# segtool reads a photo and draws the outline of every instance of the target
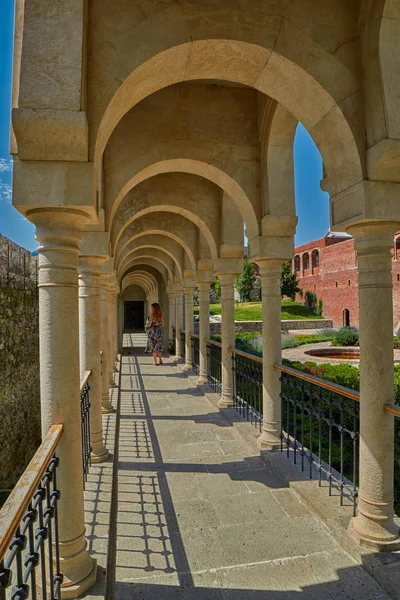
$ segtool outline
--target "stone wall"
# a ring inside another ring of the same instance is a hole
[[[325,319],[317,319],[311,320],[287,320],[281,321],[281,327],[282,331],[308,329],[319,329],[332,328],[333,324],[331,320]],[[235,321],[235,333],[244,332],[262,331],[262,321]],[[221,323],[213,322],[210,325],[210,335],[221,334]],[[195,334],[199,334],[199,323],[194,323]]]
[[[40,416],[38,320],[37,257],[0,235],[0,466],[0,489],[13,488],[41,441]]]

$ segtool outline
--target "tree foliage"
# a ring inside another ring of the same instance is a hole
[[[281,272],[281,297],[286,296],[294,301],[296,293],[300,293],[300,289],[298,285],[298,279],[296,270],[292,272],[291,267],[291,261],[287,261],[282,265]]]
[[[236,288],[240,296],[240,302],[247,302],[251,301],[251,294],[256,280],[254,264],[250,262],[245,258],[244,262],[244,266],[243,273],[236,278]]]

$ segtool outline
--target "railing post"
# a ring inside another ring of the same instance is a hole
[[[210,303],[209,299],[210,291],[210,282],[197,282],[199,293],[199,376],[197,382],[199,385],[207,384],[208,380],[207,375],[207,344],[205,340],[210,337]]]
[[[281,302],[280,279],[282,259],[263,259],[258,262],[261,277],[262,295],[262,320],[263,324],[262,333],[263,361],[263,414],[262,431],[258,440],[260,448],[271,450],[280,449],[281,414],[280,385],[279,373],[273,365],[281,363]]]
[[[360,416],[359,497],[358,514],[350,524],[350,534],[362,545],[378,551],[400,549],[400,543],[398,527],[394,522],[393,494],[394,428],[394,418],[384,410],[384,405],[394,400],[393,344],[392,251],[394,233],[399,229],[399,223],[375,223],[353,225],[348,232],[354,237],[358,263],[359,320],[360,326]]]
[[[91,371],[90,384],[90,431],[92,451],[91,460],[96,464],[108,459],[109,454],[103,443],[102,412],[101,362],[100,327],[100,291],[99,284],[100,280],[101,266],[106,257],[102,256],[87,256],[81,255],[79,270],[79,324],[80,334],[79,338],[80,354],[80,376],[83,377],[85,371]]]
[[[62,499],[58,512],[61,568],[64,574],[63,598],[76,598],[94,584],[96,577],[96,561],[88,554],[85,536],[81,443],[79,349],[78,277],[79,244],[81,240],[81,230],[88,222],[88,217],[79,210],[58,209],[36,209],[27,214],[29,219],[36,224],[36,235],[39,242],[39,329],[42,429],[43,437],[52,425],[60,423],[64,425],[64,433],[57,450],[60,461],[60,467],[57,479]]]

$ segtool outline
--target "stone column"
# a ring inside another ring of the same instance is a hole
[[[115,305],[114,300],[116,283],[109,279],[107,290],[108,312],[108,361],[109,383],[109,387],[116,388],[117,386],[114,379],[115,363],[115,336],[116,332],[115,317]]]
[[[258,440],[260,447],[271,450],[280,448],[281,412],[280,386],[280,375],[273,365],[281,363],[281,299],[280,280],[282,260],[278,259],[262,259],[257,261],[260,271],[262,295],[262,328],[263,362],[263,415],[262,432]]]
[[[169,326],[168,337],[169,341],[173,341],[173,330],[174,326],[176,329],[175,320],[175,295],[172,291],[168,293],[169,307]]]
[[[185,287],[183,288],[185,300],[185,361],[184,370],[192,370],[191,349],[191,338],[190,333],[193,333],[193,287]]]
[[[234,286],[236,275],[232,274],[220,274],[219,277],[221,284],[221,322],[222,344],[222,394],[218,404],[221,408],[233,406],[232,394],[233,388],[232,357],[229,348],[235,346],[235,322],[234,309],[235,305],[234,300]]]
[[[175,356],[176,360],[181,360],[182,356],[181,342],[180,337],[179,329],[182,329],[183,323],[183,316],[182,295],[182,291],[180,290],[175,293],[175,300],[176,322],[176,354]]]
[[[208,380],[207,375],[207,346],[205,339],[210,337],[210,303],[209,299],[210,293],[210,282],[198,282],[197,284],[199,292],[199,376],[197,382],[199,384],[207,384]]]
[[[394,427],[394,417],[384,411],[384,405],[394,401],[393,340],[392,256],[390,251],[392,246],[394,232],[400,228],[398,223],[378,223],[361,224],[351,227],[347,230],[355,239],[355,248],[358,259],[358,283],[360,338],[360,439],[359,462],[359,492],[358,515],[350,522],[349,532],[361,545],[377,551],[400,549],[400,544],[398,528],[394,522],[393,495]]]
[[[92,462],[99,463],[107,460],[109,454],[103,443],[102,412],[101,360],[100,355],[101,348],[100,339],[100,290],[99,285],[101,265],[106,258],[99,256],[81,256],[79,268],[79,325],[80,373],[81,379],[86,371],[91,370],[90,383],[90,431],[92,451],[91,456]]]
[[[108,294],[108,281],[110,274],[106,272],[100,272],[100,307],[101,329],[102,368],[102,412],[106,414],[109,413],[114,412],[109,396],[109,326],[108,321],[109,317]]]
[[[96,575],[96,561],[88,554],[85,533],[81,436],[80,399],[79,336],[78,280],[79,245],[81,238],[81,230],[89,220],[82,211],[59,209],[38,209],[28,212],[27,217],[37,226],[36,235],[39,242],[39,328],[42,435],[44,436],[53,424],[63,424],[64,430],[56,451],[60,464],[57,474],[57,482],[62,498],[58,510],[61,569],[64,575],[62,593],[64,598],[77,598],[95,583]]]

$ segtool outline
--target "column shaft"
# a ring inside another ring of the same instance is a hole
[[[81,229],[87,222],[87,216],[77,211],[66,211],[53,209],[53,211],[36,210],[29,214],[29,219],[37,225],[36,235],[39,242],[39,331],[42,434],[46,434],[52,424],[63,424],[64,430],[56,452],[60,460],[57,481],[61,494],[61,500],[58,511],[61,569],[64,575],[63,598],[76,598],[90,587],[96,580],[96,563],[88,553],[85,536],[80,409],[79,328],[78,285],[78,264]]]
[[[200,384],[207,384],[208,380],[207,375],[207,346],[205,339],[210,337],[210,308],[209,310],[210,303],[209,299],[210,291],[210,283],[198,282],[199,296],[199,375],[197,383]]]
[[[221,321],[222,343],[222,393],[219,402],[219,407],[226,407],[233,406],[233,401],[232,397],[233,387],[232,357],[230,347],[234,348],[235,344],[234,287],[235,275],[230,274],[226,275],[219,275],[221,286]]]
[[[281,404],[280,393],[281,389],[279,372],[273,366],[281,363],[281,306],[282,300],[280,286],[281,264],[280,259],[265,260],[259,262],[262,290],[262,324],[263,368],[263,413],[262,432],[258,440],[261,447],[272,450],[280,447],[281,415]]]
[[[359,494],[358,515],[350,523],[350,532],[361,545],[377,550],[391,550],[400,548],[398,527],[394,523],[393,495],[394,427],[394,417],[384,411],[384,404],[393,402],[394,394],[393,344],[392,258],[390,250],[393,243],[393,236],[399,224],[376,224],[354,226],[349,232],[354,236],[358,260],[360,345],[360,437],[359,460]]]
[[[193,333],[193,288],[184,288],[185,302],[185,363],[184,370],[192,370],[191,349],[191,338],[190,334]]]
[[[182,296],[182,292],[180,291],[176,293],[176,300],[175,298],[176,304],[176,359],[179,360],[182,358],[182,352],[180,335],[179,330],[182,329],[183,323],[183,315]]]
[[[90,382],[90,430],[92,451],[91,458],[92,462],[98,463],[108,459],[109,454],[103,443],[102,412],[102,403],[101,360],[100,353],[101,349],[100,338],[100,290],[99,286],[101,265],[104,261],[104,257],[81,256],[79,271],[79,326],[80,334],[79,338],[80,356],[80,376],[83,377],[85,371],[91,370]]]
[[[101,326],[102,369],[102,412],[105,413],[115,412],[111,404],[109,394],[109,325],[108,321],[109,317],[108,304],[108,282],[109,274],[103,271],[100,276],[100,304]]]

